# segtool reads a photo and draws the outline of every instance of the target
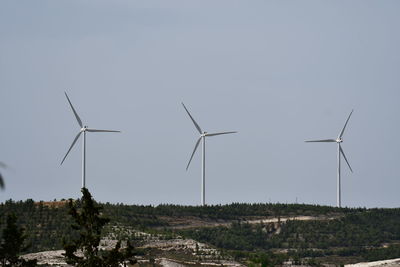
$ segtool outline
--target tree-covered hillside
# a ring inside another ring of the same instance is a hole
[[[364,259],[379,259],[396,255],[400,250],[399,246],[400,240],[400,209],[362,209],[337,208],[322,206],[298,204],[235,204],[199,207],[170,205],[149,206],[114,204],[104,203],[103,215],[111,220],[109,226],[103,234],[109,234],[115,226],[167,234],[170,236],[179,235],[197,240],[231,252],[237,255],[250,255],[254,253],[283,253],[298,257],[326,257],[334,255],[341,257],[354,256]],[[71,222],[66,201],[50,202],[35,202],[31,200],[14,202],[10,200],[0,204],[0,228],[4,227],[6,214],[13,212],[18,218],[18,224],[25,228],[31,252],[49,250],[62,249],[62,238],[71,238],[73,234],[70,227]],[[128,234],[125,238],[134,238]]]
[[[372,210],[366,210],[362,212],[350,213],[336,219],[302,221],[294,219],[278,225],[274,223],[265,224],[261,223],[257,224],[244,223],[239,221],[232,223],[230,227],[199,228],[179,231],[182,235],[188,236],[200,241],[210,243],[218,247],[230,249],[251,251],[257,249],[317,249],[340,248],[365,247],[378,247],[385,243],[400,242],[400,209],[374,209]]]

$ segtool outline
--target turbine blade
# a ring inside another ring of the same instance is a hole
[[[122,131],[112,130],[107,130],[93,129],[87,128],[86,131],[89,132],[120,132]]]
[[[336,142],[336,140],[334,139],[326,139],[324,140],[314,140],[304,141],[307,142]]]
[[[75,144],[82,132],[80,131],[75,138],[66,154],[63,159],[60,165],[62,165],[67,156],[71,150],[72,148]]]
[[[353,112],[353,110],[352,110],[348,117],[342,130],[339,135],[339,137],[340,139],[343,135],[348,122]]]
[[[0,188],[3,189],[5,188],[4,180],[2,175],[1,174],[0,172]]]
[[[229,132],[224,132],[212,133],[208,134],[208,133],[204,135],[207,136],[213,136],[227,134],[237,133],[237,131],[233,131]]]
[[[200,127],[191,115],[186,107],[182,101],[182,104],[187,113],[193,122],[195,126],[199,132],[201,135],[202,133],[202,131]]]
[[[188,170],[189,166],[196,151],[202,137],[200,137],[196,143],[193,151],[189,161],[187,165],[186,170]]]
[[[350,168],[351,172],[353,172],[353,171],[348,161],[342,148],[340,144],[339,143],[339,147],[340,151],[344,158],[349,168]]]
[[[81,128],[83,127],[82,121],[81,120],[74,108],[66,92],[65,91],[65,95],[69,103],[76,118]]]

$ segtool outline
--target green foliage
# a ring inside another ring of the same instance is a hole
[[[285,223],[281,226],[279,235],[269,230],[275,226],[259,224],[254,225],[252,224],[236,222],[229,227],[202,228],[185,230],[178,232],[181,234],[199,241],[209,243],[221,248],[237,250],[243,250],[250,251],[258,249],[268,250],[273,248],[302,249],[324,249],[340,247],[357,248],[368,246],[376,247],[385,242],[392,242],[400,240],[400,209],[374,209],[362,212],[348,214],[341,218],[332,220],[313,220],[309,221],[291,220]]]
[[[235,203],[228,205],[220,205],[200,207],[192,206],[160,205],[155,207],[151,206],[115,204],[106,203],[102,212],[112,221],[114,225],[121,225],[135,228],[141,230],[148,230],[154,228],[163,228],[169,226],[169,221],[164,218],[168,217],[173,219],[182,217],[197,218],[204,220],[240,220],[255,216],[290,216],[305,215],[314,216],[318,215],[335,216],[339,216],[345,214],[362,212],[364,209],[341,209],[330,207],[298,204],[294,205],[286,204],[243,204]],[[31,199],[24,201],[16,201],[8,200],[4,203],[0,203],[0,214],[14,212],[18,218],[18,225],[22,226],[26,229],[27,241],[32,245],[27,252],[36,252],[40,251],[62,249],[62,245],[61,241],[63,237],[67,238],[76,237],[76,233],[70,226],[72,222],[72,217],[68,215],[68,202],[64,201],[54,202],[35,202]],[[0,224],[0,230],[4,228],[5,224]]]
[[[117,267],[127,259],[131,258],[133,255],[133,248],[128,241],[126,251],[122,251],[120,241],[116,244],[115,248],[110,251],[100,251],[99,246],[101,238],[101,233],[102,229],[110,220],[101,216],[102,207],[96,204],[88,190],[86,188],[82,188],[82,193],[83,195],[80,203],[74,204],[72,200],[69,201],[69,214],[73,217],[74,222],[71,226],[73,230],[78,231],[79,237],[69,243],[65,242],[64,247],[65,251],[64,255],[68,264],[81,267]],[[78,250],[83,252],[83,256],[79,256],[76,254]]]
[[[240,250],[251,251],[257,248],[266,250],[272,247],[268,238],[268,234],[264,232],[260,225],[254,226],[250,224],[237,222],[228,227],[200,228],[185,230],[180,231],[180,234],[184,235],[199,241],[209,243],[215,245],[216,247],[234,250]]]
[[[20,254],[25,251],[26,251],[28,246],[24,245],[25,237],[24,232],[22,228],[18,227],[17,222],[17,218],[13,213],[7,215],[6,222],[6,226],[3,231],[2,237],[2,241],[0,247],[0,258],[1,266],[36,266],[36,260],[31,260],[27,261],[21,258],[20,259]]]
[[[392,259],[400,257],[400,245],[390,245],[390,246],[383,248],[371,249],[362,251],[361,254],[363,258],[367,261],[376,261],[381,260]]]
[[[188,216],[193,216],[201,218],[228,220],[236,220],[243,217],[254,216],[294,216],[303,215],[307,216],[343,214],[357,212],[365,209],[359,209],[339,208],[324,206],[300,204],[281,204],[257,203],[253,204],[239,203],[234,203],[226,205],[187,206],[173,205],[144,206],[138,205],[132,205],[130,206],[121,204],[113,205],[108,203],[104,205],[107,212],[109,207],[112,209],[111,214],[124,216],[128,214],[139,217],[146,216],[153,219],[159,216],[171,216],[175,217]],[[162,226],[163,222],[159,221],[153,226]]]
[[[283,264],[283,262],[289,260],[289,259],[288,255],[281,253],[274,253],[270,251],[265,252],[265,251],[252,252],[240,251],[231,251],[230,253],[234,256],[235,260],[242,261],[248,263],[245,265],[250,266],[279,266]]]
[[[70,227],[72,220],[68,214],[68,207],[66,202],[58,202],[57,206],[52,207],[43,202],[35,202],[31,199],[16,202],[9,200],[0,204],[0,214],[14,213],[18,217],[17,224],[25,229],[26,241],[31,245],[26,252],[36,252],[40,251],[62,249],[62,245],[61,241],[64,236],[73,236],[74,234]],[[5,224],[4,222],[0,224],[0,230],[5,229]]]
[[[350,247],[379,246],[385,242],[390,242],[400,240],[400,209],[373,209],[361,213],[349,214],[339,219],[324,221],[289,221],[283,227],[278,239],[281,247],[304,248],[316,248],[325,249],[331,247]],[[284,240],[288,245],[283,245]]]
[[[397,252],[396,248],[381,248],[382,244],[394,244],[400,242],[400,209],[368,209],[360,208],[356,209],[328,207],[315,205],[293,204],[247,204],[235,203],[227,205],[217,205],[200,207],[194,206],[161,205],[157,206],[128,205],[107,203],[102,205],[103,209],[99,211],[100,217],[107,217],[113,222],[103,226],[100,236],[110,235],[120,239],[129,239],[139,243],[142,238],[133,236],[131,229],[143,230],[156,234],[162,232],[167,239],[180,235],[213,245],[218,248],[234,251],[235,257],[241,258],[240,254],[250,255],[262,253],[268,253],[282,249],[287,250],[290,257],[306,258],[316,258],[318,264],[321,257],[355,257],[360,260],[383,259],[390,257]],[[15,212],[18,218],[17,224],[25,229],[26,239],[31,245],[29,252],[59,249],[63,248],[60,240],[65,237],[66,242],[80,238],[80,233],[69,226],[76,223],[68,213],[70,209],[67,202],[36,202],[29,200],[16,202],[9,200],[0,204],[0,214]],[[301,216],[316,216],[325,220],[306,221],[294,220],[278,223],[250,224],[245,221],[277,217],[292,217]],[[196,222],[215,223],[232,223],[227,227],[204,227],[181,230],[174,230],[177,221],[189,223],[194,220]],[[82,200],[75,200],[74,203],[78,212],[83,207]],[[5,227],[4,222],[0,227],[0,234]]]

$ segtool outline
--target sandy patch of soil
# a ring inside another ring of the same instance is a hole
[[[400,265],[400,258],[396,259],[386,260],[381,261],[369,262],[363,262],[355,264],[349,264],[344,266],[349,267],[399,267]]]

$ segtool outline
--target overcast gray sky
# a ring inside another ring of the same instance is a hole
[[[72,151],[61,167],[60,162],[79,129],[64,94],[66,90],[80,116],[88,127],[122,130],[121,134],[87,134],[87,186],[97,200],[133,204],[171,203],[196,205],[200,203],[201,160],[199,152],[186,173],[185,168],[198,135],[180,103],[184,102],[202,128],[208,131],[237,130],[238,134],[209,138],[207,144],[207,202],[212,204],[238,202],[296,202],[329,205],[336,204],[336,145],[328,143],[306,144],[305,139],[336,138],[352,108],[354,112],[344,136],[343,148],[354,170],[353,175],[345,165],[342,172],[342,202],[345,207],[398,207],[400,202],[400,140],[399,136],[400,92],[400,1],[177,1],[5,1],[0,3],[0,160],[12,168],[2,171],[6,181],[6,190],[0,193],[0,202],[9,199],[48,200],[80,196],[81,176],[81,141]]]

